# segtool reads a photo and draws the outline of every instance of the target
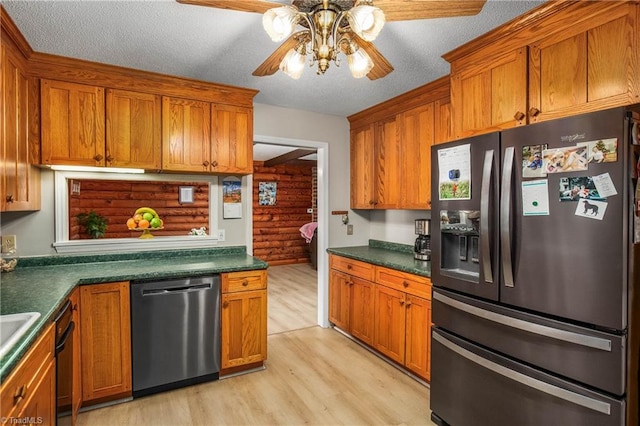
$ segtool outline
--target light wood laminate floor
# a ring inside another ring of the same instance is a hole
[[[305,280],[291,277],[305,275],[307,265],[288,265],[269,268],[269,310],[268,359],[264,370],[136,399],[125,403],[80,413],[77,426],[128,425],[331,425],[432,425],[429,419],[429,389],[422,385],[333,329],[324,329],[315,325],[316,309],[302,313],[302,303],[286,297],[287,294],[300,295],[307,307],[315,304],[315,287],[291,288]],[[287,283],[278,291],[280,278],[283,274]],[[301,311],[299,318],[290,311]],[[283,301],[282,306],[275,303],[279,298]]]
[[[311,268],[310,263],[272,266],[268,270],[268,335],[309,327],[317,325],[317,271]]]

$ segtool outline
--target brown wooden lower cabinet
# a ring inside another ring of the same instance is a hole
[[[260,365],[267,357],[267,274],[266,270],[224,273],[222,275],[221,344],[221,375]]]
[[[82,394],[83,406],[132,396],[130,312],[130,303],[129,282],[110,283],[80,286],[80,295],[81,361],[82,369]]]
[[[430,334],[431,318],[430,279],[330,254],[329,310],[329,319],[332,324],[373,348],[391,360],[405,367],[423,379],[430,380]]]
[[[29,423],[45,425],[56,425],[56,391],[54,350],[55,328],[52,323],[31,348],[0,387],[0,407],[2,407],[2,424],[15,424],[19,419],[21,423]]]

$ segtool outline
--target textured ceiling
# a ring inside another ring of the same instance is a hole
[[[77,58],[104,63],[260,90],[254,102],[341,116],[350,115],[448,74],[449,66],[441,55],[542,3],[543,1],[489,0],[479,16],[395,22],[387,23],[374,43],[377,48],[394,66],[395,70],[384,78],[373,81],[352,78],[346,64],[337,69],[333,64],[323,77],[316,75],[314,68],[307,68],[299,80],[292,80],[281,72],[263,78],[250,75],[278,45],[270,40],[262,28],[260,14],[232,11],[182,4],[170,0],[140,1],[121,0],[117,1],[26,1],[2,0],[4,7],[35,51]]]

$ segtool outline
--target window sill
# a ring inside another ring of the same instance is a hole
[[[219,242],[217,238],[209,236],[188,236],[180,237],[172,236],[170,237],[157,237],[149,239],[126,238],[114,239],[79,240],[55,242],[53,245],[58,254],[79,254],[100,253],[133,252],[154,251],[181,248],[179,249],[191,249],[208,248],[216,246]]]

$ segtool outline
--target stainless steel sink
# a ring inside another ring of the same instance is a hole
[[[41,315],[39,312],[27,312],[25,313],[0,315],[0,357],[4,356],[19,340],[22,336],[29,328]]]

